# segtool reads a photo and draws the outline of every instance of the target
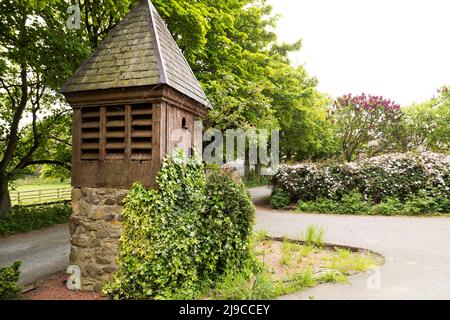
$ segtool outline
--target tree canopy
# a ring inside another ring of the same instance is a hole
[[[153,0],[154,5],[162,16],[213,104],[206,124],[223,130],[230,128],[282,128],[282,151],[287,158],[301,159],[319,156],[332,150],[328,129],[325,125],[326,106],[330,101],[316,90],[317,80],[309,76],[302,66],[292,67],[287,55],[292,51],[300,50],[301,42],[290,44],[279,43],[274,29],[277,17],[265,0],[234,0],[224,1],[202,0]],[[106,1],[78,0],[74,3],[67,0],[38,1],[3,0],[0,4],[0,104],[0,210],[9,207],[8,183],[34,167],[43,164],[70,169],[70,109],[65,103],[58,91],[64,82],[101,42],[107,34],[129,11],[136,4],[137,0]],[[80,9],[80,29],[68,29],[66,22],[72,14],[67,9],[75,3]]]

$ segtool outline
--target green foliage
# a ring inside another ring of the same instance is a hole
[[[0,216],[11,208],[6,188],[8,183],[32,171],[34,165],[52,163],[68,168],[71,159],[70,152],[60,152],[70,148],[70,109],[62,102],[62,96],[57,93],[62,84],[79,65],[89,52],[82,37],[72,36],[65,26],[68,2],[52,0],[43,5],[44,1],[23,1],[5,0],[0,2],[0,84],[0,172]],[[58,155],[54,159],[51,155]]]
[[[420,192],[422,194],[410,196],[403,202],[395,198],[388,198],[381,203],[375,204],[369,200],[367,201],[363,200],[361,194],[355,193],[345,197],[340,201],[333,200],[324,198],[320,198],[313,201],[299,201],[297,209],[302,212],[324,213],[341,214],[364,215],[384,215],[388,216],[395,215],[420,215],[443,214],[450,214],[450,202],[448,198],[439,195],[434,197],[432,192]]]
[[[226,273],[218,279],[210,294],[214,299],[227,300],[259,300],[270,299],[278,295],[276,287],[269,274],[260,270],[255,270],[254,266],[238,271],[234,270]]]
[[[350,94],[338,98],[334,103],[334,107],[331,112],[333,122],[335,123],[337,136],[341,144],[342,152],[344,157],[347,161],[351,161],[371,142],[379,140],[379,141],[387,139],[389,128],[396,124],[401,120],[402,114],[400,106],[391,101],[379,96],[366,95],[354,96]]]
[[[335,270],[344,275],[349,275],[353,272],[362,272],[366,271],[375,264],[373,256],[371,255],[366,256],[352,253],[352,252],[346,249],[337,249],[335,253],[331,257],[324,266],[325,268]]]
[[[403,108],[404,116],[401,123],[397,126],[392,128],[392,138],[390,142],[395,149],[403,152],[408,151],[414,151],[420,148],[430,151],[446,153],[449,153],[450,139],[450,93],[449,88],[445,87],[440,90],[439,96],[423,103]]]
[[[40,229],[54,225],[67,223],[71,215],[71,206],[67,204],[54,204],[48,205],[26,207],[16,207],[3,218],[0,219],[0,235],[10,235],[23,232],[27,232]]]
[[[357,203],[356,195],[348,196],[355,192],[363,199],[378,204],[390,198],[395,198],[403,202],[411,196],[417,196],[424,192],[434,192],[433,197],[450,198],[450,157],[441,154],[427,153],[415,154],[410,153],[406,154],[387,154],[379,157],[375,157],[352,163],[324,163],[312,164],[306,163],[293,166],[282,166],[272,178],[271,183],[274,190],[281,190],[289,195],[292,201],[306,202],[321,199],[320,203],[324,206],[330,206],[334,202],[345,202],[350,209],[352,202]],[[363,209],[356,207],[352,212]]]
[[[259,178],[252,174],[253,175],[251,175],[247,177],[242,177],[242,181],[247,188],[251,188],[263,186],[267,186],[270,182],[270,178],[266,176],[263,176],[259,177]]]
[[[341,249],[335,250],[328,250],[320,248],[323,244],[323,229],[315,227],[310,227],[313,245],[302,245],[285,239],[281,244],[281,256],[278,261],[270,261],[271,265],[266,265],[262,268],[256,269],[252,266],[246,267],[239,271],[227,272],[219,279],[206,297],[225,300],[257,300],[272,299],[324,283],[348,282],[347,276],[355,272],[364,272],[377,263],[373,256]],[[287,273],[281,276],[274,271],[273,266],[279,263],[283,266]],[[258,241],[265,243],[272,241],[264,237],[264,232],[258,235]],[[313,271],[319,268],[327,268],[327,272],[318,274]],[[267,248],[262,250],[257,256],[265,256]]]
[[[306,230],[303,237],[306,244],[312,246],[322,247],[324,243],[325,230],[320,226],[314,225],[310,225]]]
[[[281,209],[286,207],[291,203],[291,199],[289,195],[285,192],[281,190],[274,190],[271,195],[269,199],[269,202],[272,208],[277,209]]]
[[[117,299],[148,299],[193,298],[212,285],[217,278],[232,270],[239,270],[246,265],[254,263],[250,239],[253,227],[255,211],[249,195],[244,186],[235,184],[229,176],[214,174],[206,178],[203,165],[197,158],[186,159],[179,153],[164,159],[162,169],[157,179],[159,190],[148,190],[139,185],[135,185],[126,198],[124,230],[121,240],[119,263],[119,270],[113,282],[105,287],[105,292]]]
[[[333,139],[326,120],[326,108],[329,100],[317,91],[317,80],[309,76],[303,66],[292,67],[288,58],[289,52],[301,50],[301,40],[291,44],[279,44],[274,30],[277,20],[266,0],[237,0],[219,1],[203,0],[193,2],[189,0],[153,0],[154,5],[168,24],[169,28],[182,49],[213,105],[213,109],[209,113],[207,121],[208,126],[220,129],[253,127],[270,129],[281,128],[281,153],[289,159],[300,159],[322,157],[334,152]]]
[[[9,266],[0,269],[0,300],[8,300],[16,297],[20,292],[20,288],[17,287],[17,283],[19,279],[20,273],[19,269],[22,262],[18,261]]]
[[[204,273],[209,274],[208,278],[212,279],[228,270],[232,269],[241,270],[244,266],[243,264],[253,259],[251,243],[251,237],[255,220],[255,209],[249,193],[243,185],[239,185],[234,182],[230,176],[215,173],[207,177],[206,195],[207,199],[203,213],[202,221],[203,241],[206,243],[202,251],[202,261],[208,261],[209,266],[206,267]]]

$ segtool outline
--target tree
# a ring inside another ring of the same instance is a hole
[[[439,92],[438,96],[428,101],[403,108],[404,115],[402,120],[393,130],[391,142],[395,149],[402,152],[411,151],[415,151],[419,149],[437,152],[448,153],[450,150],[450,93],[448,87],[443,87]]]
[[[153,0],[154,4],[167,22],[173,35],[178,41],[213,105],[213,109],[208,113],[207,126],[224,130],[228,128],[250,128],[281,129],[281,152],[289,159],[302,159],[327,155],[333,152],[333,139],[326,118],[327,99],[316,91],[317,80],[310,77],[302,66],[296,68],[290,65],[288,54],[301,49],[301,41],[290,44],[279,44],[274,29],[277,19],[272,13],[272,8],[263,0],[197,1],[165,1]],[[197,21],[197,25],[191,27],[192,21]]]
[[[0,4],[0,99],[0,211],[2,215],[10,207],[8,183],[39,163],[66,168],[69,166],[70,134],[58,134],[57,130],[70,127],[70,110],[57,92],[63,83],[138,0],[103,1],[77,0],[75,4],[81,9],[81,30],[67,30],[65,23],[69,15],[66,11],[72,0],[29,1],[3,0]],[[230,0],[226,1],[204,0],[153,0],[154,5],[162,16],[206,91],[214,106],[207,120],[207,125],[222,129],[231,128],[279,128],[287,113],[282,111],[284,96],[291,96],[292,110],[300,110],[290,123],[290,129],[305,127],[312,132],[316,107],[320,109],[322,98],[315,90],[316,83],[310,79],[302,68],[297,70],[289,65],[288,52],[300,49],[300,42],[292,44],[278,44],[276,35],[273,31],[277,18],[265,0]],[[280,85],[279,70],[298,75],[297,80]],[[291,143],[303,145],[306,140],[301,136]],[[285,134],[292,140],[293,135]]]
[[[64,166],[71,166],[68,162],[41,157],[48,141],[52,138],[50,134],[54,125],[61,122],[67,115],[69,110],[63,106],[60,96],[55,93],[61,83],[72,71],[86,55],[78,40],[69,36],[64,27],[65,19],[56,11],[41,1],[23,1],[3,0],[0,5],[0,14],[2,18],[0,22],[0,121],[2,125],[0,132],[0,216],[5,214],[11,207],[8,189],[8,183],[19,176],[30,167],[42,164],[56,164]],[[59,142],[53,139],[52,143],[56,145]]]
[[[336,100],[331,111],[331,115],[336,128],[337,137],[340,141],[344,158],[348,161],[352,161],[359,152],[370,143],[380,144],[384,140],[388,138],[390,127],[395,125],[402,119],[402,113],[399,105],[392,101],[385,99],[381,96],[375,96],[363,94],[359,96],[354,96],[350,94],[341,97]]]
[[[337,145],[333,135],[332,125],[327,118],[327,112],[332,100],[327,96],[318,92],[316,88],[317,84],[317,80],[309,76],[302,66],[295,68],[283,63],[273,68],[271,76],[272,80],[276,85],[271,93],[273,100],[272,104],[281,129],[280,144],[281,153],[285,161],[300,161],[308,159],[318,159],[328,157],[337,153]]]

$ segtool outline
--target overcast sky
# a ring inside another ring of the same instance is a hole
[[[292,55],[293,63],[304,64],[309,73],[319,79],[319,89],[335,97],[349,92],[357,94],[363,92],[386,96],[404,105],[417,101],[422,101],[432,97],[443,84],[450,84],[450,0],[269,0],[276,12],[282,15],[277,30],[280,40],[289,42],[303,38],[303,47],[301,52]]]

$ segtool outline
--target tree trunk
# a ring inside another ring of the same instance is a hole
[[[261,178],[261,172],[262,166],[258,157],[257,163],[255,165],[255,175],[256,179],[260,180]]]
[[[251,170],[250,163],[247,157],[246,157],[244,165],[244,176],[247,178],[249,178],[251,174]]]
[[[11,210],[11,203],[10,196],[7,183],[3,181],[0,181],[0,218],[1,218],[5,217],[7,213]],[[0,178],[0,180],[5,180],[3,179]]]

